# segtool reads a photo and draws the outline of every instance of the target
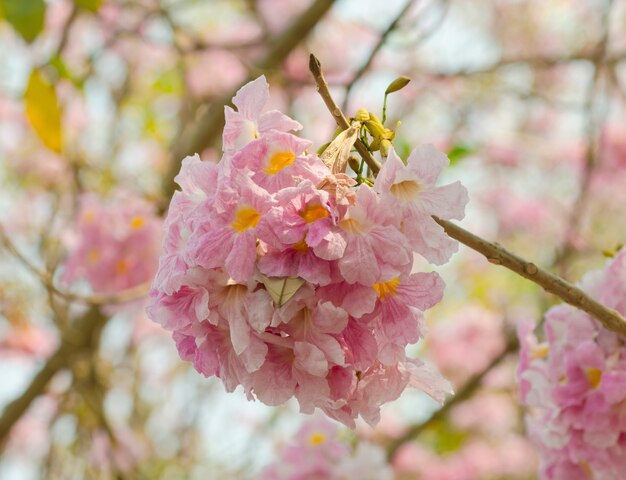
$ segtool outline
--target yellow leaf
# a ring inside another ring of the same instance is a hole
[[[62,137],[61,110],[55,90],[53,85],[44,78],[39,70],[33,70],[30,77],[24,97],[26,113],[28,119],[35,131],[46,147],[55,152],[60,153],[62,149]]]
[[[269,277],[259,274],[262,283],[263,283],[275,304],[279,307],[281,307],[287,303],[295,294],[305,282],[301,277]]]

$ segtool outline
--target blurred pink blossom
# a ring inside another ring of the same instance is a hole
[[[623,341],[618,335],[603,328],[589,315],[568,305],[562,304],[551,308],[546,314],[544,326],[546,341],[539,343],[532,334],[532,325],[522,324],[519,329],[522,346],[518,371],[523,403],[530,409],[527,418],[529,434],[541,452],[541,479],[586,479],[593,474],[596,478],[619,479],[626,470],[626,418],[623,407],[626,400],[626,364]],[[617,309],[622,315],[626,313],[626,251],[622,250],[604,269],[586,274],[581,287],[608,307]]]
[[[154,206],[139,198],[129,195],[123,194],[105,201],[92,194],[82,196],[80,209],[74,228],[73,244],[66,262],[62,281],[70,283],[82,278],[88,281],[93,291],[99,293],[115,293],[148,282],[152,278],[157,267],[157,261],[160,250],[160,242],[161,220],[157,217]]]
[[[442,371],[457,384],[470,376],[484,369],[494,357],[503,350],[505,343],[502,327],[502,320],[496,313],[478,305],[466,305],[462,310],[443,321],[433,325],[427,338],[427,346],[429,354]]]

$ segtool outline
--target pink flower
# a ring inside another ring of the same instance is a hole
[[[399,224],[414,250],[431,262],[439,265],[445,263],[458,248],[458,243],[447,236],[442,228],[430,216],[435,215],[443,219],[462,219],[468,199],[467,190],[458,182],[438,187],[434,185],[441,171],[449,162],[448,158],[431,145],[422,145],[411,152],[406,166],[392,148],[376,179],[374,186],[375,191],[382,195],[390,208],[399,213]]]
[[[336,425],[324,420],[316,419],[303,424],[293,437],[292,441],[279,453],[278,458],[262,471],[260,478],[264,480],[311,480],[315,479],[342,480],[347,479],[378,480],[393,479],[392,469],[386,464],[385,453],[381,448],[373,444],[361,440],[354,450],[344,441],[340,440],[340,433]]]
[[[174,194],[165,225],[164,248],[147,310],[152,319],[171,332],[182,359],[191,362],[203,376],[219,376],[228,392],[241,386],[247,397],[275,406],[295,397],[302,413],[312,413],[317,409],[353,428],[359,415],[372,425],[378,421],[382,405],[397,398],[408,387],[419,388],[441,403],[452,388],[432,367],[406,356],[405,347],[423,336],[422,312],[440,301],[444,285],[437,273],[410,273],[413,268],[413,254],[399,218],[397,202],[363,183],[355,190],[356,182],[345,174],[332,174],[317,156],[305,153],[312,143],[285,132],[300,126],[279,112],[260,113],[267,100],[267,84],[262,77],[241,89],[233,101],[240,111],[226,110],[227,122],[224,132],[225,155],[217,165],[203,163],[197,156],[184,159],[177,181],[182,189]],[[332,471],[322,467],[310,471],[328,478]],[[355,464],[345,464],[342,471],[360,471]],[[441,203],[432,212],[448,216]]]
[[[273,205],[274,201],[271,195],[253,183],[246,174],[234,174],[230,182],[225,182],[217,193],[214,201],[203,206],[205,210],[204,222],[198,225],[189,238],[186,259],[188,264],[201,266],[205,268],[214,268],[224,266],[229,274],[234,280],[244,282],[250,280],[254,272],[254,264],[256,257],[256,237],[262,235],[267,226],[265,215]]]
[[[301,129],[302,125],[277,110],[272,110],[262,113],[269,98],[269,86],[263,75],[239,89],[233,100],[233,104],[237,107],[237,111],[226,105],[225,114],[226,119],[223,137],[223,148],[225,152],[233,152],[240,149],[253,140],[257,139],[263,134],[271,130],[276,130],[284,132]]]
[[[348,212],[338,223],[341,234],[346,243],[345,254],[340,258],[338,263],[341,274],[348,283],[360,283],[364,285],[371,285],[387,279],[399,276],[403,269],[413,261],[406,239],[393,224],[393,212],[388,205],[382,204],[380,199],[372,189],[365,185],[360,185],[357,191],[357,201],[355,205],[348,208]]]
[[[322,180],[327,169],[317,155],[307,155],[303,152],[312,146],[310,141],[303,140],[291,134],[277,131],[270,131],[257,140],[250,142],[233,156],[232,163],[234,168],[242,169],[247,168],[253,172],[252,179],[259,185],[271,193],[277,192],[284,188],[290,187],[302,180],[309,180],[316,184]]]
[[[626,469],[626,418],[623,407],[626,397],[626,361],[622,339],[615,334],[605,330],[590,316],[568,305],[557,305],[547,312],[544,327],[547,342],[540,345],[527,329],[521,330],[522,358],[518,372],[522,385],[522,400],[530,408],[527,420],[530,436],[541,452],[541,476],[547,479],[574,478],[589,478],[592,471],[595,478],[620,478]],[[626,313],[623,300],[624,257],[626,253],[622,251],[602,270],[585,276],[582,287],[594,294],[601,296],[607,305],[616,307],[622,314]]]
[[[113,293],[148,282],[156,272],[158,256],[160,252],[159,244],[161,225],[153,206],[142,200],[131,196],[120,194],[106,202],[92,195],[82,197],[81,206],[75,228],[76,244],[67,259],[63,279],[66,283],[71,283],[81,278],[86,279],[95,293]]]
[[[379,346],[379,359],[386,364],[393,364],[405,358],[404,350],[407,345],[415,343],[423,336],[424,330],[421,313],[438,303],[443,296],[444,282],[436,272],[429,273],[419,273],[408,276],[397,277],[388,281],[372,285],[372,289],[378,297],[373,312],[367,316],[374,319],[376,325],[375,332]]]
[[[188,271],[181,281],[182,285],[176,291],[169,293],[153,288],[150,293],[153,300],[148,310],[150,317],[164,328],[170,330],[180,330],[195,323],[201,322],[208,318],[209,312],[209,293],[205,285],[206,275],[199,267]]]
[[[339,259],[345,251],[345,241],[335,225],[337,213],[330,207],[328,195],[323,191],[318,190],[310,181],[305,180],[296,187],[286,188],[276,194],[276,201],[281,206],[271,210],[268,215],[270,227],[276,239],[275,248],[270,247],[268,251],[259,261],[259,268],[262,273],[271,276],[298,276],[312,283],[325,285],[331,282],[331,267],[329,260]]]

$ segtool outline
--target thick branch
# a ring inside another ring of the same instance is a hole
[[[181,159],[190,154],[201,151],[215,141],[223,130],[224,120],[223,106],[229,103],[236,92],[232,92],[219,99],[216,99],[205,113],[195,124],[193,129],[182,135],[174,146],[169,170],[163,179],[163,192],[165,201],[168,203],[176,188],[173,178],[178,173]],[[269,49],[264,57],[260,59],[252,69],[250,76],[240,85],[242,86],[255,78],[262,71],[274,69],[281,64],[288,55],[309,33],[331,7],[335,0],[316,0],[311,5],[301,16],[292,23],[290,27],[270,42]]]
[[[501,246],[478,237],[451,222],[433,216],[434,220],[443,227],[448,235],[474,250],[484,255],[491,263],[503,266],[541,286],[545,290],[556,295],[566,302],[590,314],[600,321],[605,328],[626,336],[626,320],[618,312],[599,303],[589,296],[579,288],[563,279],[508,251]],[[320,95],[339,126],[345,129],[349,126],[343,114],[332,98],[322,72],[320,63],[315,56],[311,54],[310,63],[310,69],[315,79]],[[363,143],[356,143],[357,150],[362,156],[373,172],[377,173],[381,167],[374,159]]]
[[[589,296],[579,288],[558,276],[538,267],[533,263],[526,260],[507,250],[498,244],[487,241],[467,231],[453,223],[434,216],[433,219],[442,226],[448,235],[485,256],[490,263],[503,266],[541,286],[545,290],[556,295],[564,301],[590,314],[600,321],[605,328],[620,334],[626,336],[626,320],[618,312],[599,303]]]
[[[107,319],[97,307],[92,307],[80,318],[63,339],[59,348],[46,362],[41,370],[37,373],[24,393],[5,407],[0,418],[0,450],[2,449],[13,426],[27,410],[35,399],[43,393],[48,383],[58,371],[71,365],[73,358],[86,349],[93,348],[94,342]]]

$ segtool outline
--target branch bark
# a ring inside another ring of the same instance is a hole
[[[107,320],[98,307],[92,306],[65,335],[58,349],[46,362],[41,370],[37,373],[28,387],[20,396],[5,407],[0,418],[0,451],[2,450],[13,426],[28,409],[34,400],[43,393],[50,380],[62,369],[72,365],[73,359],[78,355],[92,348],[96,344],[100,332]]]
[[[446,233],[451,237],[485,256],[490,263],[502,266],[541,286],[545,290],[556,295],[564,301],[588,313],[594,317],[606,328],[626,337],[626,320],[618,312],[599,303],[589,296],[579,288],[563,279],[510,252],[496,243],[490,242],[475,235],[452,222],[433,216],[434,220],[443,227]],[[311,53],[310,62],[310,69],[315,79],[319,93],[338,125],[345,129],[349,126],[342,112],[333,100],[323,75],[319,60]],[[380,165],[362,143],[358,142],[354,146],[375,175],[380,169]]]

